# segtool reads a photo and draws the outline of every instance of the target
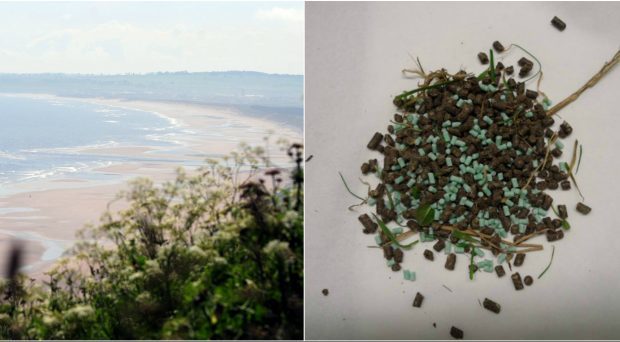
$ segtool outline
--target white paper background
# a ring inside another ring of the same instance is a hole
[[[535,277],[534,285],[516,292],[508,275],[499,280],[495,274],[478,273],[474,281],[468,281],[465,256],[458,256],[456,271],[444,270],[445,255],[436,255],[435,262],[426,261],[421,253],[432,244],[424,244],[405,254],[403,266],[416,272],[418,280],[414,282],[403,281],[402,272],[395,273],[387,268],[380,250],[365,248],[373,243],[373,237],[362,233],[356,217],[361,213],[347,211],[347,206],[356,202],[344,189],[337,172],[342,171],[356,193],[364,195],[366,188],[358,181],[360,163],[378,155],[364,148],[373,133],[384,130],[393,114],[392,97],[402,91],[416,88],[417,81],[402,78],[400,69],[414,66],[408,54],[419,56],[426,70],[444,67],[453,72],[462,67],[474,73],[484,70],[475,57],[479,51],[487,51],[495,39],[507,46],[512,42],[522,45],[542,60],[545,77],[541,87],[555,104],[577,89],[594,74],[620,47],[620,3],[522,3],[307,3],[306,11],[306,153],[315,157],[307,164],[305,253],[306,277],[306,337],[310,339],[450,339],[449,330],[452,325],[462,328],[468,339],[545,339],[620,338],[620,270],[618,257],[620,230],[618,151],[620,147],[620,66],[560,114],[574,126],[573,135],[565,141],[564,160],[571,158],[573,140],[576,136],[585,148],[577,179],[593,212],[585,218],[573,210],[578,198],[576,191],[553,193],[557,203],[568,203],[571,231],[557,244],[554,263],[542,280],[535,279],[549,261],[551,249],[529,254],[519,273]],[[478,301],[487,297],[502,304],[502,313],[497,315],[480,307]],[[549,24],[555,14],[567,22],[567,29],[561,33]],[[421,309],[411,307],[413,298],[418,291],[426,296]],[[503,57],[510,65],[524,54],[515,50]],[[322,288],[329,288],[329,297],[321,294]],[[443,288],[442,283],[452,289],[452,293]],[[532,242],[547,242],[542,237]]]

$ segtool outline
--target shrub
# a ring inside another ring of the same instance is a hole
[[[50,280],[39,284],[19,275],[0,284],[0,339],[302,339],[303,320],[303,193],[302,145],[294,144],[286,151],[296,165],[289,169],[259,169],[260,165],[271,165],[264,149],[245,146],[222,161],[209,160],[206,165],[190,175],[180,168],[174,180],[157,186],[147,179],[137,179],[117,199],[127,201],[126,210],[104,213],[99,227],[87,227],[80,235],[81,239],[69,256],[60,260],[48,274]],[[285,174],[290,176],[290,181],[282,180]]]

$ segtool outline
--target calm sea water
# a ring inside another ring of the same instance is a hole
[[[173,147],[179,145],[174,140],[174,136],[182,133],[173,120],[148,112],[104,106],[73,100],[0,96],[0,185],[17,183],[79,174],[85,175],[84,171],[118,162],[126,161],[139,158],[97,155],[77,152],[81,149],[89,147],[104,147],[137,146]]]

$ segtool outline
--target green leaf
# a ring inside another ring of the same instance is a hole
[[[569,230],[571,226],[570,225],[567,220],[563,220],[562,223],[562,228],[565,230]]]
[[[373,213],[373,215],[379,226],[384,234],[389,238],[391,242],[404,249],[408,249],[410,248],[419,242],[419,240],[417,240],[409,244],[402,245],[398,240],[397,242],[396,238],[389,228],[386,226],[384,222],[380,219]]]
[[[414,186],[411,190],[412,197],[415,199],[419,199],[420,198],[421,190],[416,186]]]
[[[431,224],[433,222],[435,213],[434,209],[428,204],[427,204],[417,208],[416,213],[416,219],[419,225],[423,226],[427,226]]]
[[[146,256],[140,255],[136,258],[136,261],[138,265],[143,266],[145,265],[147,259]]]

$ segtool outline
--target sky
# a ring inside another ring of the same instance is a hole
[[[0,2],[0,73],[72,73],[105,74],[142,73],[164,71],[218,71],[239,70],[286,74],[303,74],[304,8],[301,2],[20,2]]]

